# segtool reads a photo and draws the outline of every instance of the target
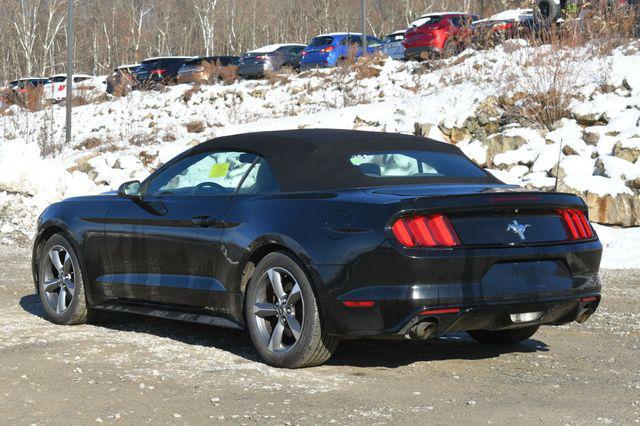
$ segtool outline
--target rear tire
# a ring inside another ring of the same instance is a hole
[[[250,337],[255,348],[265,362],[276,367],[297,368],[321,365],[330,358],[337,346],[338,340],[326,334],[322,326],[316,299],[312,286],[302,266],[294,259],[282,252],[276,252],[268,255],[258,264],[247,287],[245,300],[244,313]]]
[[[514,329],[489,331],[490,330],[477,330],[467,331],[468,334],[475,340],[482,343],[501,344],[516,344],[526,340],[533,336],[538,330],[540,326],[534,325],[536,326],[531,326]]]
[[[86,300],[83,276],[78,257],[71,243],[61,234],[53,234],[45,244],[40,254],[38,266],[38,290],[41,302],[49,319],[56,324],[69,325],[82,324],[88,322],[91,312]]]

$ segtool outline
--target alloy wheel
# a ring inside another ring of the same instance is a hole
[[[267,270],[261,277],[258,284],[258,290],[256,300],[253,306],[253,318],[257,325],[259,336],[269,351],[276,353],[285,353],[291,350],[300,339],[304,317],[304,305],[301,288],[292,273],[282,267],[274,267]]]
[[[60,245],[55,245],[49,251],[44,261],[44,272],[42,288],[46,301],[50,307],[57,314],[62,314],[68,309],[72,302],[75,292],[75,281],[76,277],[74,263],[67,249]]]

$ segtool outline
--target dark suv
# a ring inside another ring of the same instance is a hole
[[[294,69],[299,69],[300,63],[300,53],[305,49],[306,45],[300,44],[275,44],[266,46],[244,53],[240,59],[238,74],[243,77],[259,77],[264,76],[265,72],[272,71],[277,71],[284,67],[290,67]]]
[[[138,68],[134,71],[135,81],[134,87],[138,87],[156,83],[166,84],[175,83],[178,75],[178,71],[185,62],[194,58],[185,56],[171,56],[169,57],[162,57],[150,58],[143,61]]]

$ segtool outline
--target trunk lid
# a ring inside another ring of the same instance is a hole
[[[403,214],[418,214],[427,216],[431,214],[442,214],[448,217],[462,245],[466,247],[475,247],[529,245],[563,243],[570,240],[565,223],[559,211],[563,209],[578,209],[586,213],[586,207],[582,199],[573,194],[529,191],[522,188],[508,185],[464,185],[445,184],[441,185],[425,185],[409,187],[389,187],[368,190],[373,194],[383,194],[402,199],[401,205],[406,207]]]

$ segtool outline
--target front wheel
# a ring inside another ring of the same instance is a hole
[[[482,343],[503,344],[516,344],[526,340],[533,336],[539,328],[536,324],[535,326],[531,326],[513,329],[489,331],[490,330],[477,330],[467,331],[468,334],[475,340]]]
[[[316,366],[322,364],[330,358],[337,345],[337,339],[325,333],[321,324],[318,306],[311,284],[302,266],[287,254],[276,252],[268,255],[258,264],[247,287],[244,312],[249,333],[253,344],[260,356],[269,364],[277,367],[294,368]]]
[[[81,324],[87,322],[89,315],[89,308],[86,301],[83,276],[78,257],[70,242],[60,234],[54,234],[45,244],[40,254],[38,276],[39,296],[45,312],[52,322],[59,324],[70,325]]]

